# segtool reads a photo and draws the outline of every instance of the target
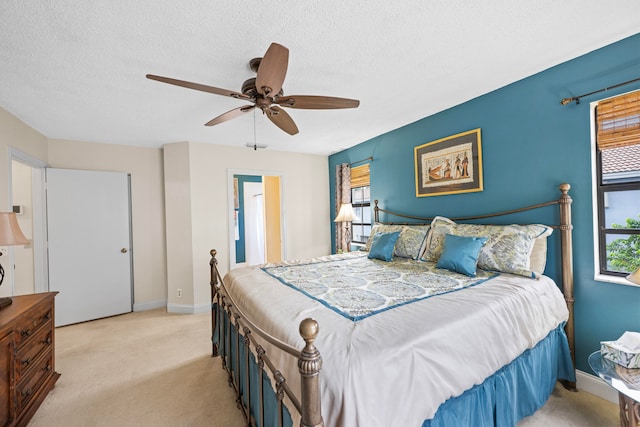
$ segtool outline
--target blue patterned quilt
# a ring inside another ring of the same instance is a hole
[[[323,261],[313,261],[288,264],[275,264],[267,265],[261,269],[284,284],[320,302],[350,320],[357,321],[392,308],[418,301],[434,296],[459,290],[480,284],[500,274],[478,270],[477,277],[471,277],[441,269],[436,269],[434,263],[396,257],[392,263],[367,258],[367,253],[360,255],[335,260],[330,257]]]

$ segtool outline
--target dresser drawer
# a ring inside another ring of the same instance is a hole
[[[17,411],[21,412],[33,397],[38,393],[41,384],[45,381],[47,377],[53,374],[53,352],[49,352],[45,357],[38,360],[31,371],[29,376],[25,377],[23,382],[18,384],[16,389]]]
[[[51,327],[46,328],[41,328],[34,334],[29,346],[22,347],[16,354],[15,367],[15,382],[18,383],[22,377],[37,361],[40,355],[52,348],[53,336],[53,331]]]
[[[20,348],[21,345],[37,332],[44,325],[51,322],[53,315],[52,311],[53,309],[50,304],[40,304],[31,311],[22,317],[16,327],[15,332],[15,341],[16,347]],[[48,329],[52,329],[50,325]]]

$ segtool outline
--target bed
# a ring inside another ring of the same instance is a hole
[[[417,218],[374,206],[375,226],[365,251],[237,269],[220,278],[215,250],[211,250],[212,354],[221,357],[230,384],[238,394],[237,403],[249,425],[356,426],[445,426],[484,425],[511,426],[543,405],[559,379],[567,388],[575,390],[575,373],[573,361],[573,286],[569,184],[560,185],[560,199],[495,214],[454,218]],[[558,207],[558,224],[497,225],[495,218],[548,207]],[[556,229],[561,257],[560,285],[543,274],[545,262],[534,258],[534,253],[546,255],[547,236]],[[460,272],[457,264],[460,253],[466,253],[468,245],[481,246],[474,262],[488,268]],[[504,264],[503,260],[527,250],[527,260]],[[389,262],[389,242],[380,243],[384,238],[394,239]],[[411,222],[391,223],[388,218],[398,217]],[[477,223],[491,217],[492,225]],[[382,224],[380,214],[387,216]]]

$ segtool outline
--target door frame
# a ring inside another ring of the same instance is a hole
[[[46,220],[46,203],[45,172],[46,163],[41,160],[14,147],[9,146],[8,165],[9,174],[8,178],[9,182],[9,206],[13,205],[13,170],[12,163],[14,160],[31,167],[32,171],[33,234],[32,240],[34,263],[34,291],[37,293],[45,292],[49,290],[48,275],[48,260],[46,240],[47,233]],[[14,275],[11,273],[11,294],[14,295],[15,291]],[[13,254],[10,255],[10,261],[13,265]]]
[[[284,199],[285,191],[284,172],[280,171],[266,170],[238,169],[227,169],[227,184],[228,188],[227,201],[228,231],[228,236],[229,242],[228,246],[229,256],[229,270],[233,269],[237,267],[235,248],[235,232],[234,209],[234,175],[271,176],[278,176],[280,183],[280,223],[281,227],[282,255],[282,259],[287,259],[286,252],[287,250],[285,221],[286,215]]]

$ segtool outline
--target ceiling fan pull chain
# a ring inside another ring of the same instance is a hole
[[[253,114],[253,121],[254,139],[254,151],[257,151],[257,145],[256,126],[256,109],[254,109]]]

